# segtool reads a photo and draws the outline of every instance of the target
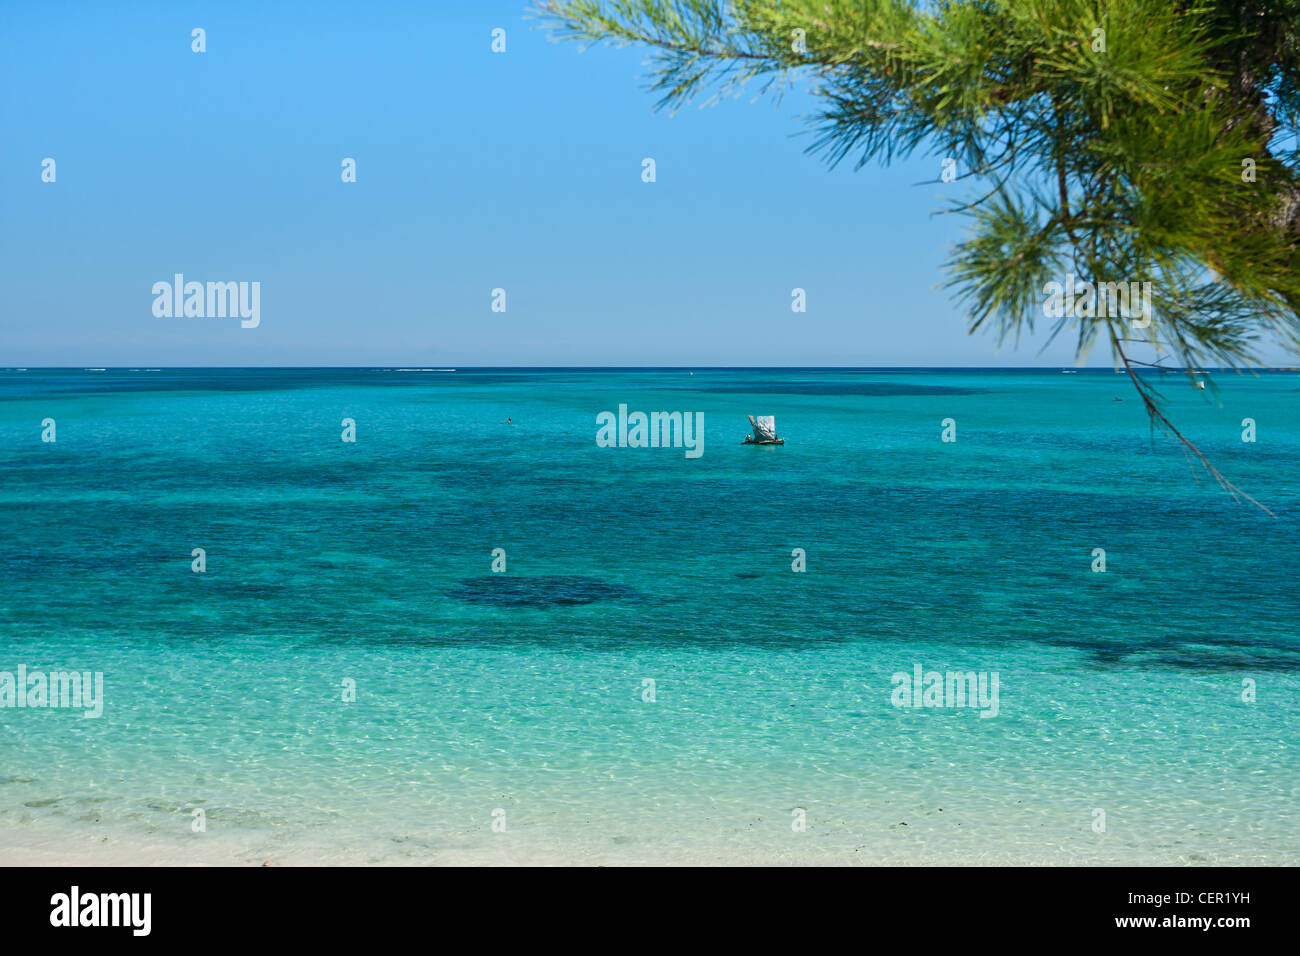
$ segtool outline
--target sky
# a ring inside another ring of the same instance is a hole
[[[943,262],[967,225],[958,217],[935,214],[965,186],[939,183],[941,157],[927,155],[856,170],[807,154],[816,102],[797,84],[778,102],[755,92],[711,106],[656,112],[646,85],[646,52],[555,42],[520,2],[47,3],[3,0],[0,17],[0,366],[1067,366],[1075,364],[1073,340],[1037,338],[1001,344],[990,334],[967,335],[964,313],[943,284]],[[178,273],[190,282],[260,282],[259,324],[252,329],[229,317],[155,316],[153,285]],[[342,182],[343,159],[355,159],[356,182]],[[505,53],[491,51],[495,28],[505,29]],[[1278,348],[1264,356],[1273,364],[1296,364]],[[1107,367],[1110,354],[1096,349],[1086,364]],[[203,28],[206,52],[192,51],[194,28]],[[806,294],[806,312],[790,308],[796,287]],[[493,289],[505,289],[505,312],[493,311]],[[645,158],[655,160],[655,182],[641,179]],[[54,160],[54,182],[42,181],[46,158]]]

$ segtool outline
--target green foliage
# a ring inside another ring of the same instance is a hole
[[[1136,331],[1114,316],[1066,316],[1053,331],[1073,330],[1082,354],[1102,337],[1126,365],[1125,345],[1136,333],[1180,365],[1248,365],[1265,330],[1300,340],[1300,182],[1295,124],[1300,112],[1300,0],[1192,0],[935,0],[553,0],[538,11],[561,37],[647,46],[654,54],[651,86],[662,107],[675,108],[711,90],[714,96],[731,94],[751,82],[778,94],[794,77],[807,75],[821,104],[812,149],[833,163],[883,161],[920,149],[954,159],[975,193],[952,211],[969,217],[971,232],[952,252],[949,282],[970,314],[971,329],[988,328],[1013,339],[1044,315],[1044,283],[1072,273],[1084,281],[1152,281],[1154,314],[1150,327]],[[1245,159],[1255,162],[1255,182],[1242,181]]]

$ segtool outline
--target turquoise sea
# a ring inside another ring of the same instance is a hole
[[[1297,863],[1300,785],[1300,375],[1215,373],[1216,394],[1171,374],[1160,381],[1170,415],[1230,479],[1278,515],[1234,501],[1150,428],[1130,383],[1106,371],[693,369],[689,370],[0,370],[0,672],[78,670],[104,674],[103,716],[86,719],[78,709],[0,707],[0,859],[11,862],[334,863]],[[703,412],[705,450],[597,447],[596,416],[623,404],[633,411]],[[894,707],[891,675],[922,670],[997,673],[999,710]],[[774,414],[784,447],[741,446],[750,414]],[[1242,419],[1254,419],[1257,441],[1242,442]],[[343,418],[354,419],[356,442],[342,442]],[[955,420],[956,442],[940,440],[945,418]]]

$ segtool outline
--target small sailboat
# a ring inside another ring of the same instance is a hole
[[[747,436],[741,444],[768,445],[784,445],[784,439],[776,437],[774,416],[754,416],[748,416],[753,432]]]

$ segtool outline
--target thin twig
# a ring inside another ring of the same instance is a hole
[[[1107,328],[1115,351],[1123,363],[1125,370],[1142,400],[1152,423],[1158,423],[1181,443],[1184,455],[1194,454],[1202,466],[1234,500],[1245,499],[1275,519],[1278,517],[1274,512],[1230,482],[1189,439],[1184,436],[1162,412],[1150,393],[1149,387],[1138,378],[1132,364],[1145,364],[1132,362],[1124,351],[1120,340],[1111,324],[1107,321]],[[1195,479],[1196,472],[1188,456],[1189,467]]]

